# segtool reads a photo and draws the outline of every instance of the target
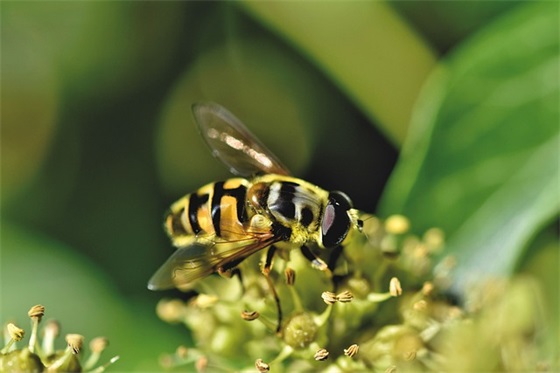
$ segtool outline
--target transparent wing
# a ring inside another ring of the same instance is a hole
[[[151,278],[148,283],[149,290],[163,290],[177,287],[181,288],[186,286],[201,278],[205,277],[221,269],[229,269],[240,263],[244,259],[254,253],[280,240],[271,233],[271,234],[257,238],[247,238],[236,241],[215,241],[206,239],[202,239],[193,237],[192,243],[177,249],[161,267],[156,272]]]
[[[225,108],[215,103],[209,102],[205,103],[195,103],[192,107],[193,113],[200,132],[205,141],[211,149],[213,155],[225,164],[233,174],[245,177],[252,176],[260,172],[287,175],[291,174],[288,170],[273,153],[269,150],[246,128],[244,124]]]

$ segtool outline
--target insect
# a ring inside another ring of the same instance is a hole
[[[233,269],[247,257],[265,248],[269,248],[263,273],[269,270],[275,250],[299,248],[315,269],[328,270],[327,264],[313,253],[311,249],[323,249],[334,248],[342,244],[352,231],[361,231],[362,223],[350,200],[344,193],[335,191],[329,192],[301,179],[290,176],[288,169],[232,114],[220,105],[213,103],[195,103],[192,108],[199,131],[215,157],[225,164],[236,177],[206,185],[173,203],[166,216],[164,226],[176,250],[149,280],[148,289],[155,290],[188,286],[197,280],[216,272],[223,273]]]

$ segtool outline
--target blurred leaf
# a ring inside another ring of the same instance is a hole
[[[440,71],[434,75],[423,93],[410,135],[397,168],[386,190],[381,209],[382,214],[403,213],[416,224],[415,229],[420,231],[432,226],[440,226],[450,235],[448,245],[451,252],[457,255],[461,268],[458,281],[465,280],[464,275],[484,273],[503,274],[511,271],[523,248],[540,227],[559,212],[558,182],[558,96],[559,70],[558,15],[556,3],[539,2],[518,8],[473,38],[450,56],[446,72]]]
[[[173,56],[183,21],[185,5],[180,2],[145,2],[139,3],[117,2],[89,2],[65,2],[60,5],[56,2],[47,2],[33,3],[41,19],[64,20],[64,27],[55,27],[55,33],[48,28],[43,29],[49,37],[45,39],[46,45],[55,51],[61,71],[71,97],[75,95],[89,99],[98,99],[104,104],[109,98],[133,94],[146,87],[157,87],[159,80],[163,78]]]
[[[39,303],[46,307],[46,319],[57,319],[62,324],[62,334],[75,333],[83,334],[88,341],[97,336],[104,336],[109,339],[110,345],[102,361],[107,361],[114,355],[122,356],[115,368],[119,371],[135,370],[150,371],[159,370],[158,358],[161,353],[174,350],[179,343],[184,343],[184,338],[161,322],[154,314],[153,305],[143,304],[124,298],[122,294],[117,293],[113,284],[105,274],[70,248],[60,243],[3,221],[1,241],[2,255],[0,270],[0,297],[1,307],[0,322],[14,321],[23,326],[28,325],[27,312],[30,307]],[[63,347],[63,338],[57,342]]]
[[[167,252],[158,249],[167,244],[161,225],[162,204],[155,180],[155,161],[153,155],[153,128],[163,95],[183,62],[179,56],[189,50],[190,40],[180,32],[186,17],[196,18],[196,14],[187,14],[184,3],[66,2],[3,2],[2,7],[2,71],[2,211],[4,215],[70,243],[79,245],[83,254],[95,259],[112,274],[120,289],[137,292],[145,292],[146,281]],[[26,174],[37,176],[23,189]],[[80,214],[79,220],[68,217]],[[20,193],[8,193],[13,189]]]
[[[315,2],[274,2],[244,1],[244,5],[249,12],[266,25],[279,33],[296,46],[327,74],[369,117],[372,121],[376,121],[380,128],[393,143],[398,145],[402,144],[408,128],[411,110],[422,84],[436,62],[433,54],[417,35],[383,2],[323,2],[319,5]]]
[[[361,208],[372,211],[396,159],[395,150],[377,130],[369,126],[369,122],[327,78],[293,49],[247,18],[235,4],[221,2],[215,4],[214,12],[206,10],[203,26],[196,33],[199,51],[177,81],[164,105],[156,137],[156,146],[159,177],[166,193],[177,197],[206,183],[232,176],[225,167],[212,157],[196,130],[190,107],[194,101],[211,100],[225,106],[241,120],[287,165],[294,175],[305,178],[327,189],[345,190]]]
[[[388,3],[400,13],[403,17],[429,40],[432,46],[443,52],[486,25],[498,16],[506,13],[514,7],[518,6],[522,1],[515,0],[505,1],[448,1],[434,0],[408,1],[392,0]]]
[[[52,57],[44,46],[43,41],[29,26],[26,17],[26,7],[22,7],[15,3],[9,2],[2,4],[1,25],[1,38],[2,46],[0,78],[2,95],[1,104],[1,158],[2,203],[21,190],[33,178],[42,164],[49,149],[58,118],[59,86],[56,76],[57,72]]]
[[[291,56],[287,55],[279,48],[260,37],[246,37],[233,39],[200,55],[177,83],[164,108],[158,135],[158,155],[160,175],[167,190],[179,195],[208,182],[231,176],[223,165],[211,157],[210,152],[199,135],[191,111],[191,106],[194,102],[207,100],[216,102],[225,107],[241,120],[259,138],[297,175],[309,161],[312,138],[307,130],[310,123],[317,122],[313,101],[307,97],[320,86]]]

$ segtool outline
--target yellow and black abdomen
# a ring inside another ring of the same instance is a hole
[[[165,219],[165,229],[175,246],[179,247],[188,243],[194,236],[213,235],[225,239],[234,238],[245,235],[245,227],[249,218],[246,206],[246,199],[247,189],[250,184],[248,180],[241,178],[233,178],[225,181],[207,184],[196,191],[183,197],[172,205]]]

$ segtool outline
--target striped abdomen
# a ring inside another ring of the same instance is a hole
[[[214,234],[225,239],[245,234],[244,225],[248,219],[245,202],[249,183],[246,179],[238,178],[234,178],[221,182],[217,182],[205,185],[195,192],[185,196],[173,204],[165,220],[165,227],[168,234],[176,246],[181,246],[183,241],[197,235]]]

